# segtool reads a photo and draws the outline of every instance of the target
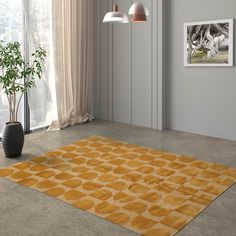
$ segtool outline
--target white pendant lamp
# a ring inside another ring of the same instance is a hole
[[[129,11],[129,15],[131,15],[131,21],[134,22],[145,22],[147,21],[147,17],[149,14],[149,12],[147,8],[141,3],[135,2],[137,3],[135,3],[130,7]]]
[[[103,22],[107,23],[111,22],[109,23],[129,23],[129,20],[126,14],[122,12],[119,12],[118,10],[118,6],[119,5],[115,4],[114,3],[113,10],[114,11],[106,13],[106,15],[104,17]]]

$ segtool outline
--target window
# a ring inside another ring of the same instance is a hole
[[[21,104],[20,112],[18,116],[22,118],[18,121],[22,121],[26,132],[36,129],[48,126],[55,113],[55,96],[53,62],[52,29],[52,19],[51,0],[16,0],[12,1],[6,0],[0,0],[0,39],[5,42],[14,41],[19,41],[22,46],[23,53],[26,59],[30,59],[30,55],[39,45],[47,50],[47,59],[44,65],[44,72],[41,80],[37,81],[37,87],[29,91],[27,95],[28,99],[24,99]],[[8,119],[8,106],[5,94],[0,89],[0,134],[2,131],[3,125]]]
[[[12,1],[6,0],[0,0],[0,39],[6,41],[4,42],[14,41],[18,41],[22,44],[23,44],[24,32],[23,28],[24,22],[23,11],[22,0],[16,0]],[[8,108],[8,103],[7,98],[3,92],[0,86],[0,133],[1,133],[5,122],[8,121],[9,117]],[[24,107],[22,102],[19,112],[18,116],[20,121],[23,123],[24,113]]]

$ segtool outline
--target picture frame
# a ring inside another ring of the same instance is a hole
[[[184,66],[189,67],[220,66],[233,66],[233,57],[234,23],[234,19],[224,19],[220,20],[214,20],[184,23]]]

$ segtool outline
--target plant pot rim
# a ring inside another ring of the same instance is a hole
[[[8,126],[13,125],[18,125],[22,123],[20,122],[17,121],[13,122],[7,122],[4,124]]]

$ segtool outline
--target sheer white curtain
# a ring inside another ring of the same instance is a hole
[[[92,119],[92,111],[91,104],[93,100],[91,91],[93,76],[93,5],[93,0],[25,0],[24,8],[25,8],[28,32],[29,46],[29,52],[33,51],[39,44],[48,51],[48,56],[45,65],[43,79],[38,83],[36,88],[30,92],[29,101],[31,112],[31,124],[36,127],[44,125],[50,125],[50,129],[59,129],[67,126],[85,122]]]
[[[55,82],[54,63],[53,56],[54,58],[53,49],[53,37],[52,29],[53,31],[52,20],[52,0],[24,0],[25,18],[25,29],[27,37],[26,49],[27,49],[29,55],[31,55],[39,45],[44,48],[47,52],[47,58],[45,62],[44,67],[42,79],[37,82],[37,87],[30,90],[29,93],[30,119],[30,123],[31,129],[35,129],[43,127],[50,125],[52,121],[57,119],[57,112],[56,99]]]
[[[52,123],[51,128],[63,128],[69,125],[85,122],[92,119],[91,108],[92,95],[90,89],[93,76],[93,21],[93,0],[52,0],[52,6],[53,18],[52,22],[53,28],[53,41],[55,73],[55,77],[58,119]]]

